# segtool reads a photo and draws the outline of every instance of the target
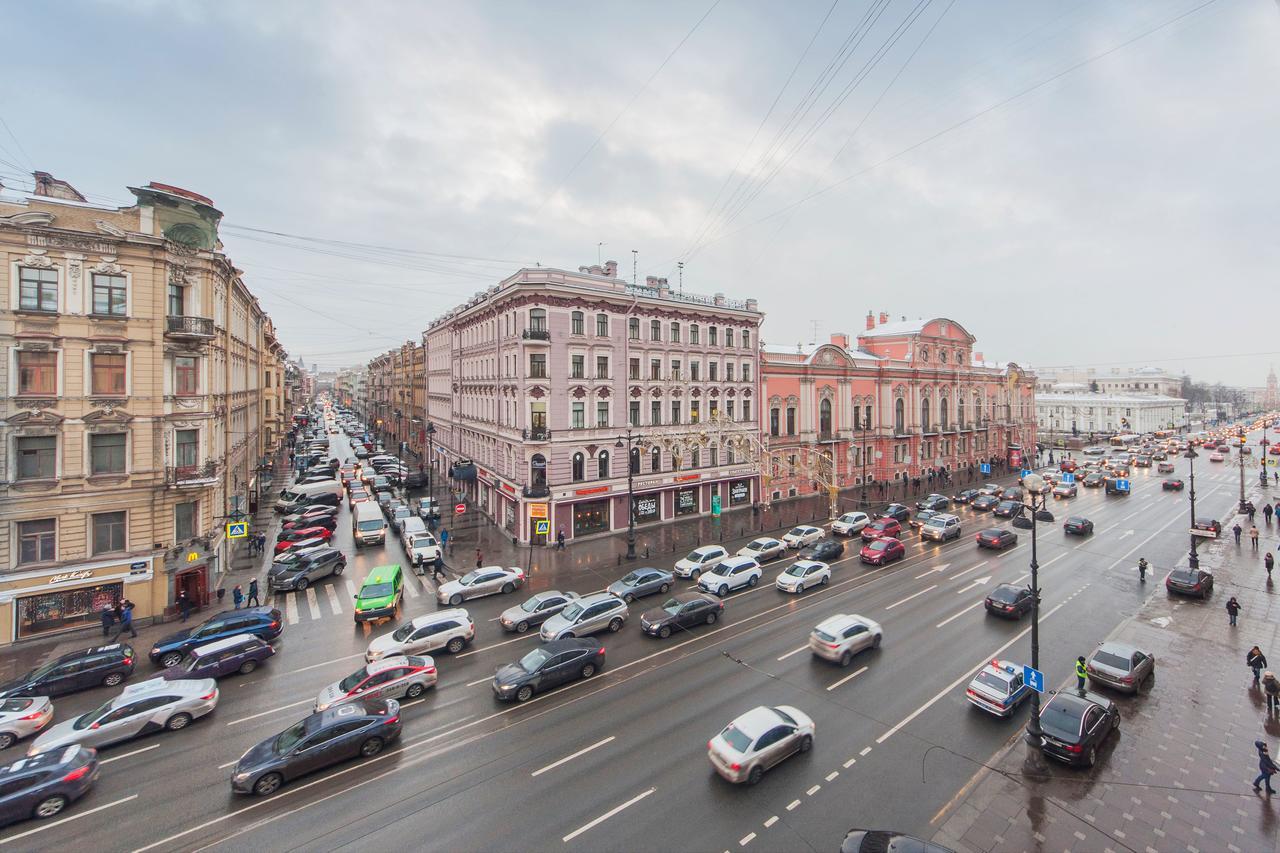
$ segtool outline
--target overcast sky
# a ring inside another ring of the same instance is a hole
[[[575,267],[614,257],[628,277],[636,249],[640,274],[675,277],[683,258],[685,290],[760,299],[767,343],[790,344],[863,328],[866,311],[953,318],[974,333],[986,357],[1040,365],[1151,364],[1233,384],[1260,385],[1280,349],[1277,191],[1280,181],[1280,15],[1275,0],[1218,0],[1175,21],[1205,0],[989,2],[930,0],[408,3],[122,2],[7,3],[5,29],[11,55],[0,90],[0,181],[15,187],[32,167],[52,172],[98,200],[129,200],[125,187],[156,179],[207,194],[225,213],[224,242],[293,354],[328,367],[360,362],[418,333],[437,315],[524,265]],[[306,241],[264,235],[244,227],[301,235]]]

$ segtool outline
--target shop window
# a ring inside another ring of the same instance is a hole
[[[91,515],[92,529],[92,555],[97,555],[126,550],[126,533],[127,523],[125,510],[105,513],[99,513]]]
[[[18,379],[18,396],[55,396],[57,392],[57,371],[58,353],[54,351],[17,350]]]
[[[124,317],[127,312],[127,293],[126,278],[121,275],[114,275],[92,274],[92,314],[99,316]]]
[[[49,562],[56,559],[56,520],[52,518],[17,522],[17,530],[19,542],[18,566],[35,563]]]
[[[121,474],[126,472],[126,459],[127,437],[126,433],[114,433],[110,434],[93,434],[89,435],[90,475],[111,474]]]
[[[91,395],[96,396],[124,396],[126,392],[126,377],[127,355],[111,353],[91,353]]]
[[[609,530],[609,521],[610,501],[606,499],[576,504],[573,508],[573,527],[575,536],[579,536],[602,532]]]
[[[15,451],[17,458],[17,480],[27,480],[52,479],[56,477],[56,456],[57,440],[55,436],[24,436],[15,438]]]
[[[19,310],[52,313],[58,312],[58,275],[56,270],[21,267],[19,274],[20,285]]]
[[[63,590],[18,598],[18,616],[17,635],[19,639],[98,624],[102,610],[112,606],[123,597],[123,583],[115,582],[77,589]]]

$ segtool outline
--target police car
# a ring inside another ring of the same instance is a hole
[[[1030,695],[1032,689],[1024,683],[1022,665],[996,659],[984,666],[971,682],[966,691],[966,698],[970,703],[983,710],[998,716],[1006,717],[1011,715],[1018,705]]]

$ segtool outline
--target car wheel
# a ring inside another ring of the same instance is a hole
[[[508,594],[512,592],[515,588],[513,584],[508,582],[503,585],[501,589],[501,593]]]
[[[257,779],[254,784],[252,789],[254,794],[261,796],[268,796],[276,792],[283,784],[283,777],[278,773],[267,773]]]
[[[360,749],[360,755],[366,758],[370,758],[377,755],[382,751],[384,744],[383,738],[378,737],[371,737],[362,743]]]
[[[799,746],[799,753],[807,753],[812,749],[813,739],[811,735],[806,735],[802,737]]]
[[[118,685],[124,681],[124,675],[118,672],[114,672],[107,675],[102,681],[102,685],[108,687],[113,687]]]
[[[66,796],[58,794],[50,796],[42,800],[38,803],[33,811],[33,817],[37,819],[47,819],[55,816],[61,813],[65,808],[69,802]]]
[[[459,605],[463,602],[463,598],[461,594],[455,594],[449,598],[449,604],[455,607]]]
[[[759,578],[758,576],[751,576],[748,580],[747,584],[749,588],[751,587],[755,587],[758,582]]]
[[[333,570],[332,575],[336,577],[341,575],[345,568],[345,563],[340,563],[335,566]]]
[[[671,630],[669,626],[663,625],[659,630],[659,637],[663,639],[669,638],[671,634]]]
[[[406,691],[406,697],[410,699],[415,699],[421,696],[425,691],[425,687],[420,683],[415,682],[408,687]]]
[[[667,593],[671,585],[664,583],[660,586],[659,592],[663,594]]]
[[[722,584],[716,592],[717,596],[722,598],[726,596],[729,591],[727,585]]]
[[[527,621],[520,621],[515,627],[515,631],[522,634],[528,631],[529,625]]]
[[[182,655],[177,652],[164,653],[160,659],[161,666],[166,667],[170,667],[178,665],[182,659]]]
[[[847,667],[852,659],[852,653],[846,650],[846,651],[842,653],[840,657],[839,662],[842,667]]]
[[[253,660],[245,660],[239,668],[238,671],[241,675],[247,675],[253,672],[257,667],[257,662]]]
[[[882,634],[877,634],[873,640],[872,648],[877,649],[880,647],[882,640]]]
[[[796,593],[800,594],[804,592],[805,588],[803,583],[797,584]]]
[[[632,593],[628,592],[623,595],[623,599],[628,605],[634,601],[634,597]]]
[[[748,785],[756,785],[761,779],[764,773],[762,766],[757,764],[750,770],[746,781]]]
[[[309,580],[305,577],[301,577],[297,582],[297,588],[299,592],[305,591],[309,585]]]
[[[556,639],[571,639],[575,638],[575,633],[571,632],[566,632],[555,638]]]
[[[1096,762],[1096,747],[1091,746],[1087,754],[1084,762],[1084,766],[1089,767],[1093,767]]]
[[[622,618],[615,617],[608,623],[608,628],[610,632],[616,633],[621,630],[624,624]]]
[[[12,746],[17,740],[17,736],[11,733],[5,732],[0,733],[0,750],[6,749]]]
[[[830,578],[828,574],[828,576],[823,576],[820,580],[820,585],[826,585],[829,581]]]
[[[690,579],[696,583],[699,580],[701,572],[699,569],[694,569],[690,575]]]
[[[165,728],[170,731],[178,731],[187,727],[192,721],[192,716],[186,713],[178,713],[169,718],[165,724]]]
[[[716,622],[717,618],[717,613],[709,613],[705,620],[707,625],[712,625]]]
[[[528,685],[524,685],[519,689],[515,695],[516,702],[524,702],[529,700],[533,695],[533,688]]]
[[[589,678],[595,674],[596,669],[594,664],[589,663],[584,665],[581,671],[581,677],[585,679]]]
[[[453,637],[446,645],[446,650],[451,654],[457,654],[462,651],[465,645],[465,641],[460,637]],[[525,630],[527,630],[527,623],[520,623],[523,625]],[[519,625],[516,630],[520,630]]]

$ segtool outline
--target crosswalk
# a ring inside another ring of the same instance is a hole
[[[301,592],[293,591],[278,593],[275,597],[274,605],[283,611],[287,624],[291,625],[344,615],[351,619],[351,611],[357,592],[357,586],[352,578],[344,577],[325,579]],[[422,599],[431,600],[435,594],[435,584],[427,577],[419,577],[410,573],[405,575],[404,589],[406,602]]]

